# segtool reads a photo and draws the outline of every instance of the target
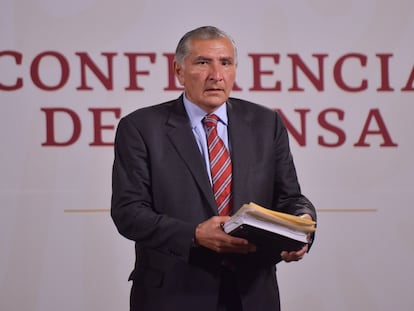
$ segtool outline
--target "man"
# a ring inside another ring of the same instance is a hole
[[[287,132],[278,114],[271,110],[249,102],[229,97],[236,77],[237,56],[235,45],[229,36],[216,27],[199,27],[183,36],[177,47],[174,66],[176,75],[185,92],[178,99],[158,105],[140,109],[123,118],[119,123],[115,143],[115,157],[113,171],[112,217],[120,233],[136,243],[136,263],[130,278],[133,282],[131,293],[131,310],[207,310],[279,310],[279,296],[274,264],[266,259],[256,247],[247,240],[230,236],[223,231],[221,225],[245,203],[253,202],[271,209],[316,220],[315,208],[301,193],[289,147]],[[302,250],[282,253],[281,258],[286,261],[299,261],[309,249],[307,244]],[[219,166],[210,157],[218,157]]]

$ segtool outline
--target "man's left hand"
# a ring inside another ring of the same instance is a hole
[[[303,248],[298,251],[293,251],[287,252],[289,251],[284,251],[281,253],[281,257],[285,262],[298,261],[302,259],[308,250],[308,245],[306,244]]]
[[[308,244],[306,244],[300,250],[296,251],[289,251],[291,252],[285,251],[281,252],[281,257],[285,262],[298,261],[302,259],[308,250],[309,248]],[[299,217],[302,217],[311,220],[312,220],[312,217],[308,214],[304,214]],[[310,237],[308,234],[308,242]]]

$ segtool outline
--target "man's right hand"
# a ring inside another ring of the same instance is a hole
[[[223,223],[229,219],[229,216],[214,216],[198,225],[195,231],[195,242],[199,245],[210,249],[218,253],[238,253],[245,254],[256,251],[256,246],[245,239],[233,237],[224,232],[222,228]]]

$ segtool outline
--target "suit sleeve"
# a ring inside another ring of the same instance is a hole
[[[178,219],[157,213],[153,207],[151,176],[149,150],[142,135],[131,119],[123,118],[118,125],[115,141],[115,150],[113,167],[112,184],[111,216],[118,230],[123,236],[136,242],[138,247],[145,247],[156,249],[161,252],[187,260],[192,243],[193,236],[195,231],[195,226]]]
[[[274,208],[277,210],[295,215],[308,214],[316,221],[316,212],[314,207],[310,200],[302,194],[298,180],[292,154],[290,150],[289,141],[287,130],[279,114],[276,113],[276,127],[274,144],[275,152],[275,183],[274,188],[275,204]]]

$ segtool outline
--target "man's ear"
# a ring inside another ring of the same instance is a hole
[[[182,65],[181,65],[175,61],[174,60],[174,64],[173,62],[175,76],[176,76],[181,86],[182,85],[183,87],[184,83],[184,78]]]

